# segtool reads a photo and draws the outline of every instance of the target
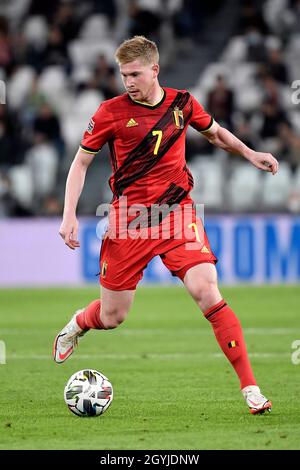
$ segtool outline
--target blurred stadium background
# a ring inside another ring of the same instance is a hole
[[[0,286],[84,284],[97,281],[101,224],[95,214],[98,205],[111,199],[107,180],[111,172],[107,147],[103,149],[89,170],[78,210],[81,222],[80,236],[82,248],[75,254],[66,249],[58,235],[67,173],[89,119],[101,101],[124,92],[114,60],[114,52],[120,41],[135,34],[143,34],[159,43],[161,58],[161,84],[191,91],[221,125],[225,126],[255,150],[270,151],[280,162],[280,171],[275,177],[258,171],[241,158],[216,149],[191,128],[187,134],[187,162],[195,178],[194,201],[205,204],[206,226],[213,248],[220,261],[218,268],[221,282],[231,284],[248,282],[297,283],[300,278],[300,108],[297,98],[297,81],[300,77],[300,0],[236,0],[200,2],[189,0],[74,0],[70,1],[54,0],[0,0],[0,72],[1,86],[0,125]],[[153,260],[146,270],[144,282],[174,282],[158,260]]]

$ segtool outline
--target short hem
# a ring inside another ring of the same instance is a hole
[[[178,277],[183,283],[185,275],[189,269],[200,264],[208,263],[216,265],[215,264],[217,263],[217,259],[210,259],[208,260],[201,260],[195,261],[184,266],[184,267],[177,271],[172,271],[172,275]]]
[[[100,285],[101,285],[106,288],[110,290],[117,291],[132,290],[136,290],[137,285],[133,286],[129,286],[123,287],[125,286],[119,287],[113,286],[110,284],[100,279]]]

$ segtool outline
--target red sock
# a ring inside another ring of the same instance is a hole
[[[85,330],[92,329],[106,329],[100,319],[100,313],[101,301],[97,299],[90,303],[84,310],[84,311],[77,315],[76,319],[77,323],[81,329]]]
[[[234,368],[240,380],[241,389],[249,385],[256,385],[256,383],[248,356],[246,347],[240,322],[234,313],[224,300],[221,301],[203,313],[208,321],[209,320],[213,328],[215,336],[222,350]]]

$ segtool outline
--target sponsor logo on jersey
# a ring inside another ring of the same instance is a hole
[[[132,118],[127,122],[126,127],[131,127],[136,126],[139,124]]]

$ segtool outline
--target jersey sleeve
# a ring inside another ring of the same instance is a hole
[[[191,116],[190,124],[193,128],[200,132],[204,133],[209,130],[212,126],[214,122],[214,120],[211,115],[207,113],[199,102],[193,97],[192,96],[193,109],[192,118]]]
[[[96,154],[110,139],[113,135],[114,130],[113,125],[113,120],[111,115],[107,109],[104,103],[102,103],[97,110],[90,120],[87,128],[84,133],[80,146],[85,152],[92,154]]]

